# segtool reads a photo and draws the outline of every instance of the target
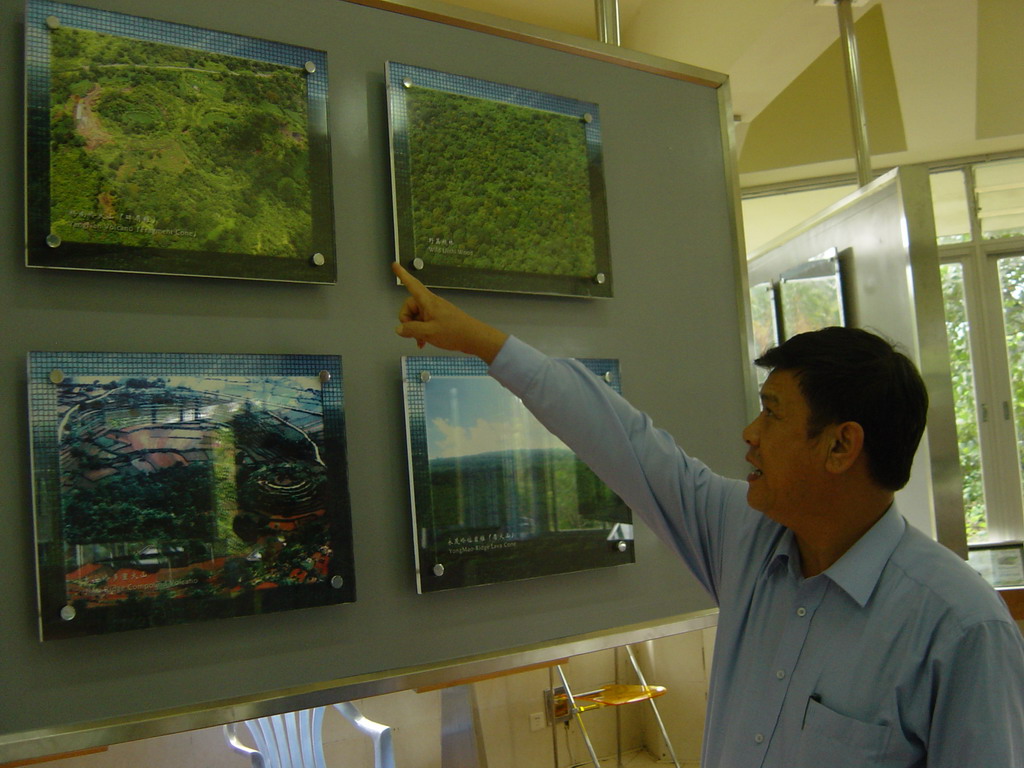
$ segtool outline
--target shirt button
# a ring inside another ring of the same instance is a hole
[[[785,671],[781,669],[780,669],[775,672],[775,674],[776,678],[780,680],[784,679],[786,675]]]
[[[759,733],[755,734],[754,739],[755,743],[759,744],[763,743],[765,737],[762,733]]]
[[[801,617],[805,616],[807,612],[805,607],[800,607],[796,610],[796,614],[800,617]]]

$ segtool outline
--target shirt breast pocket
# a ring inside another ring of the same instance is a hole
[[[801,733],[794,768],[820,768],[825,765],[834,768],[851,768],[869,765],[889,765],[881,761],[886,750],[891,730],[890,726],[867,723],[839,714],[820,702],[817,698],[809,698],[804,723]]]

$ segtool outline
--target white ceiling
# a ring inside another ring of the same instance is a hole
[[[1024,51],[1019,39],[1024,31],[1024,3],[1016,0],[854,0],[855,19],[881,5],[889,56],[898,104],[891,110],[901,121],[906,150],[873,156],[872,165],[876,170],[914,162],[926,162],[1024,149],[1024,108],[1015,106],[997,121],[1000,135],[979,138],[978,107],[993,90],[1006,105],[1024,105]],[[618,0],[622,46],[728,75],[743,171],[743,144],[749,125],[840,38],[837,8],[810,0]],[[592,39],[596,37],[595,0],[448,0],[451,4]],[[852,139],[848,157],[817,162],[809,146],[809,161],[742,174],[743,187],[855,172]],[[1002,35],[1008,20],[1015,22],[1007,32],[1014,46],[1001,48],[979,37],[979,28]],[[822,88],[846,90],[841,62],[831,81]],[[979,58],[979,54],[1001,50],[1000,67]],[[874,130],[868,108],[868,134]],[[801,116],[794,113],[790,124],[797,125]],[[814,104],[804,104],[803,110],[814,110]]]

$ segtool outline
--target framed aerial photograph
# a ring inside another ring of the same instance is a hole
[[[460,357],[404,357],[403,372],[418,589],[420,593],[538,577],[635,562],[631,510],[575,454],[536,420],[516,397],[486,374],[486,365],[477,359]],[[618,391],[620,378],[617,360],[580,361]]]
[[[28,0],[26,18],[26,262],[27,266],[334,284],[337,275],[327,114],[327,64],[325,52],[193,27],[44,0]]]
[[[598,104],[389,61],[387,75],[397,259],[428,286],[588,297],[612,297],[612,283],[599,109]]]
[[[336,356],[30,352],[28,362],[29,399],[41,639],[45,640],[355,601],[355,585],[347,468],[341,359]]]
[[[968,562],[992,587],[1001,588],[1024,585],[1024,546],[1020,541],[1010,542],[968,544]]]
[[[843,292],[842,271],[842,261],[848,257],[849,249],[841,253],[835,248],[831,248],[806,262],[782,273],[779,278],[779,287],[782,322],[780,337],[784,339],[800,333],[832,326],[843,326],[846,322],[846,309]]]

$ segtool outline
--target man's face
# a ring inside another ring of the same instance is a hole
[[[826,469],[828,428],[815,438],[808,438],[809,407],[801,391],[795,375],[789,371],[773,371],[761,389],[762,411],[743,431],[743,439],[750,446],[746,458],[755,467],[748,477],[747,503],[777,522],[790,527],[810,514],[821,512],[821,491]]]

